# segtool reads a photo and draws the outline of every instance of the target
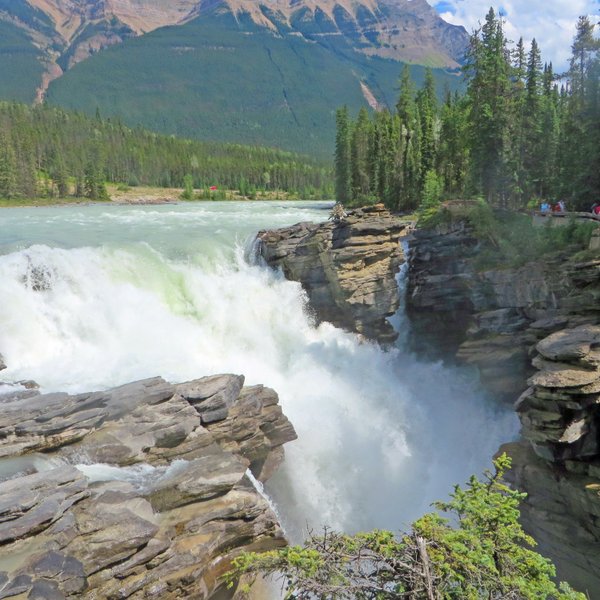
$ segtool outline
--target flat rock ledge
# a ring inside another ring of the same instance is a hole
[[[275,470],[283,458],[283,444],[296,438],[294,429],[282,412],[275,391],[262,386],[245,387],[242,375],[218,375],[176,385],[155,377],[106,391],[86,394],[13,394],[0,397],[0,598],[59,600],[70,598],[109,599],[156,599],[208,598],[218,589],[233,557],[242,550],[263,550],[286,544],[275,514],[251,479],[264,480]]]
[[[396,276],[404,259],[400,239],[409,224],[398,217],[391,215],[382,204],[351,211],[341,222],[301,223],[286,228],[258,232],[258,253],[272,268],[281,268],[286,278],[300,283],[307,293],[311,307],[319,322],[326,321],[344,329],[362,334],[367,338],[384,343],[392,342],[397,336],[386,318],[394,314],[399,305]]]
[[[537,371],[528,381],[530,386],[521,396],[515,406],[522,424],[522,433],[532,444],[535,451],[540,457],[552,462],[569,465],[571,461],[584,462],[596,475],[600,475],[600,463],[593,465],[600,455],[600,325],[584,325],[559,331],[540,341],[536,346],[537,355],[532,362]],[[581,465],[576,469],[581,472]]]

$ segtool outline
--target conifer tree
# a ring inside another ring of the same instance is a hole
[[[470,139],[475,182],[489,202],[498,202],[505,192],[510,179],[507,154],[511,108],[510,66],[503,28],[502,20],[496,17],[494,10],[490,8],[482,28],[472,36],[467,57],[466,73],[468,81],[468,94],[470,102]]]
[[[349,202],[351,198],[351,176],[350,153],[350,125],[349,121],[348,108],[345,106],[337,110],[336,115],[336,140],[335,151],[336,187],[335,189],[337,201],[345,204]]]
[[[16,178],[16,165],[14,153],[12,147],[8,142],[5,136],[0,135],[0,198],[10,199],[14,197],[17,191]]]
[[[366,108],[362,107],[359,112],[357,120],[352,130],[351,147],[351,194],[353,200],[360,200],[364,202],[368,200],[370,193],[369,162],[369,140],[371,133],[371,126],[368,112]]]
[[[524,190],[528,196],[534,194],[538,196],[544,196],[543,168],[542,164],[545,159],[545,150],[542,146],[542,113],[541,109],[542,97],[542,79],[540,50],[534,37],[532,41],[527,63],[526,84],[526,90],[523,121],[524,132],[523,141],[523,168],[525,172],[525,178],[528,183],[528,189]]]
[[[421,162],[420,170],[423,176],[434,168],[436,161],[438,124],[437,119],[437,110],[438,112],[435,83],[431,69],[427,68],[425,76],[425,81],[423,87],[417,94],[417,102],[420,124],[420,140]]]

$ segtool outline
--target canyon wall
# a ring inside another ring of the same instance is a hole
[[[259,234],[259,252],[267,263],[303,285],[317,318],[385,343],[395,339],[384,319],[398,308],[394,276],[403,259],[398,240],[407,232],[410,249],[406,304],[412,350],[423,356],[468,365],[477,371],[485,387],[501,402],[515,402],[522,425],[522,440],[502,447],[513,459],[513,468],[508,475],[509,482],[529,495],[522,505],[522,524],[539,542],[539,551],[554,561],[560,578],[600,599],[600,326],[600,259],[582,262],[565,252],[518,266],[487,266],[482,260],[482,245],[467,222],[458,220],[434,229],[409,232],[406,223],[380,206],[354,211],[341,223],[305,224]]]
[[[258,232],[258,253],[270,266],[281,269],[286,278],[300,282],[305,290],[317,320],[330,322],[337,326],[383,343],[391,342],[396,338],[396,334],[386,318],[394,313],[399,305],[396,276],[404,259],[399,240],[408,225],[406,221],[391,215],[381,204],[349,212],[348,216],[338,222],[315,223],[302,223],[283,229]]]
[[[407,309],[411,321],[413,346],[420,352],[470,365],[477,369],[483,384],[501,400],[514,402],[522,427],[523,440],[502,447],[513,459],[513,468],[507,477],[511,484],[528,495],[522,506],[522,524],[539,543],[538,550],[556,563],[559,577],[588,592],[591,599],[600,598],[600,409],[600,259],[583,262],[575,260],[567,253],[553,255],[551,260],[536,260],[518,267],[481,268],[478,260],[481,245],[467,225],[459,221],[433,230],[416,232],[411,240]]]

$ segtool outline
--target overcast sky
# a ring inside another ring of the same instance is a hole
[[[491,6],[505,15],[506,25],[505,31],[509,40],[517,41],[521,35],[527,43],[535,37],[541,47],[543,61],[553,61],[556,71],[566,69],[576,22],[580,15],[589,15],[596,24],[600,19],[600,0],[506,0],[502,2],[494,3],[489,0],[429,0],[430,4],[434,5],[443,18],[450,23],[463,25],[469,33],[482,21]]]

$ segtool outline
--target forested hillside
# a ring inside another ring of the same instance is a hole
[[[76,65],[49,86],[47,97],[49,103],[93,115],[97,107],[106,115],[120,116],[125,123],[142,125],[158,132],[202,139],[273,146],[327,158],[333,153],[335,107],[345,102],[355,110],[369,105],[366,96],[383,107],[393,105],[402,62],[377,56],[371,57],[360,52],[341,36],[325,36],[329,22],[315,23],[314,41],[308,41],[282,24],[277,32],[258,25],[246,14],[235,15],[216,10],[181,26],[163,28],[104,50]],[[434,75],[441,85],[456,89],[463,84],[458,74],[435,68]],[[409,68],[416,81],[423,81],[425,67],[414,65]]]
[[[130,126],[141,125],[157,132],[205,140],[264,145],[330,158],[333,150],[335,107],[344,102],[357,111],[361,106],[393,106],[402,62],[408,63],[417,82],[422,80],[425,65],[431,66],[441,85],[461,86],[457,71],[469,38],[464,28],[446,23],[426,0],[265,0],[261,2],[232,0],[0,0],[0,100],[27,102],[46,100],[52,104],[94,116],[97,107],[105,115],[117,116]]]
[[[63,197],[72,193],[94,197],[104,182],[171,187],[182,187],[187,175],[195,187],[218,186],[234,189],[258,187],[296,192],[306,197],[331,193],[331,173],[329,165],[316,159],[268,148],[194,141],[156,134],[140,128],[131,129],[114,119],[93,118],[47,106],[30,107],[21,104],[0,103],[0,197],[31,197],[42,195]]]
[[[441,199],[481,196],[493,204],[506,207],[534,206],[542,199],[567,201],[568,208],[586,210],[600,198],[600,44],[588,17],[580,17],[568,72],[557,76],[551,64],[543,64],[540,49],[534,39],[528,49],[521,40],[511,48],[503,31],[502,20],[491,9],[481,29],[473,34],[464,70],[467,80],[466,94],[447,93],[444,103],[438,104],[435,82],[430,73],[421,89],[416,90],[406,69],[402,78],[400,94],[394,111],[378,111],[372,117],[362,109],[354,122],[345,107],[337,112],[336,172],[337,198],[344,202],[362,203],[381,198],[390,208],[406,210],[434,205]]]

